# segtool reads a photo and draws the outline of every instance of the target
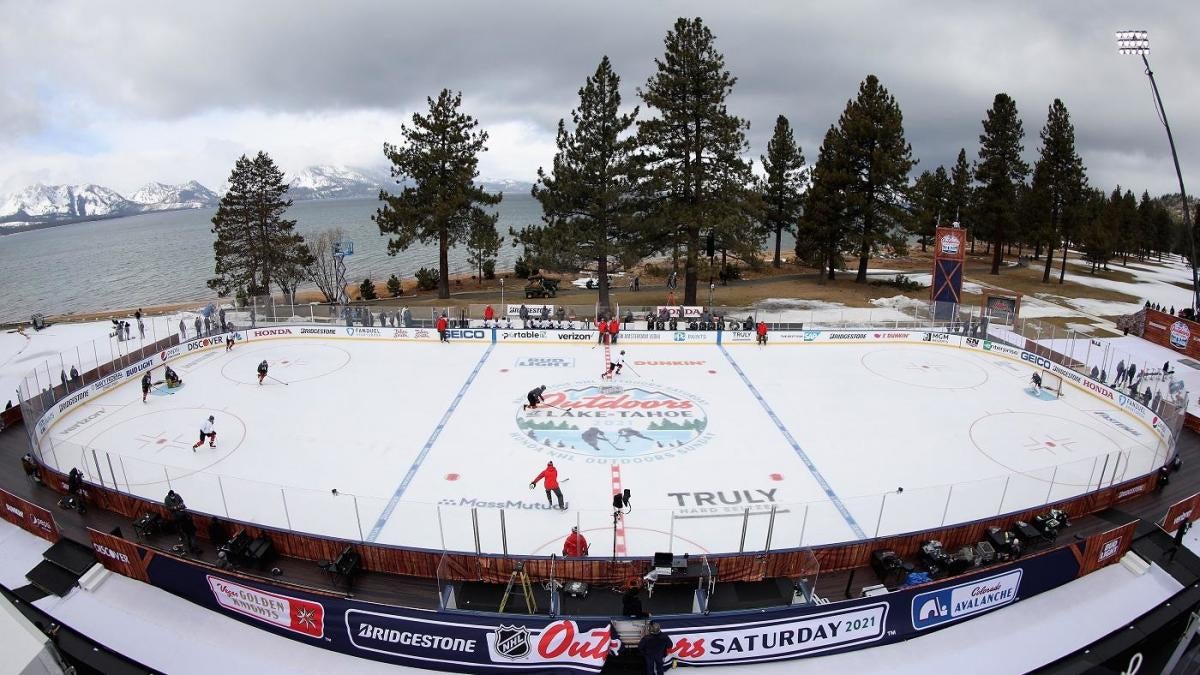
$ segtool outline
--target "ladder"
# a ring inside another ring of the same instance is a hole
[[[528,575],[524,568],[524,561],[517,563],[506,586],[498,611],[503,614],[510,597],[514,592],[514,585],[519,583],[519,587],[514,593],[524,597],[527,611],[531,615],[537,613],[537,606]]]

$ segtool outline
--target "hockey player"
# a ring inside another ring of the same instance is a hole
[[[143,403],[146,403],[148,394],[151,388],[151,371],[147,371],[141,380],[141,387],[143,395]]]
[[[562,493],[559,486],[558,473],[552,461],[549,461],[545,469],[534,478],[530,485],[531,490],[539,481],[544,479],[544,487],[547,499],[552,509],[554,506],[554,502],[552,498],[552,494],[557,497],[558,505],[559,509],[565,510],[565,506]]]
[[[169,366],[165,366],[165,382],[168,388],[178,388],[182,383],[182,381],[174,370]]]
[[[609,342],[614,345],[617,345],[618,336],[620,329],[620,321],[615,316],[609,320],[608,324]]]
[[[540,386],[528,392],[527,397],[527,404],[523,404],[523,410],[532,409],[536,409],[539,403],[544,403],[544,391],[548,388],[544,385],[540,385]]]
[[[766,323],[762,321],[759,321],[756,327],[757,339],[757,344],[764,347],[767,343],[768,335],[768,327]]]
[[[447,334],[448,324],[448,319],[444,313],[436,320],[436,328],[441,342],[448,342]]]
[[[210,448],[215,448],[215,439],[217,434],[214,429],[215,417],[211,414],[201,427],[199,434],[199,441],[193,445],[193,452],[202,445],[207,437]]]
[[[265,378],[267,377],[269,368],[267,360],[262,360],[257,368],[258,383],[261,387]]]
[[[596,322],[598,334],[598,340],[597,345],[607,343],[609,338],[608,329],[608,324],[602,315],[598,317]]]
[[[225,350],[227,353],[233,349],[235,340],[235,334],[232,332],[228,332],[225,337],[226,348]]]
[[[621,350],[615,360],[610,362],[606,373],[602,374],[602,379],[611,379],[614,375],[619,375],[624,365],[624,359],[625,351]]]
[[[1031,384],[1035,390],[1041,390],[1042,386],[1042,379],[1039,373],[1034,372],[1031,377]]]

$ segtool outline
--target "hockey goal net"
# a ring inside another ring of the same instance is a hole
[[[1042,385],[1041,386],[1042,390],[1053,393],[1056,398],[1063,396],[1063,382],[1061,377],[1047,370],[1042,369],[1039,374],[1041,378]]]

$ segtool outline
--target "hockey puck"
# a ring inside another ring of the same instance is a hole
[[[707,371],[710,374],[715,374],[718,372],[715,370],[711,369]]]

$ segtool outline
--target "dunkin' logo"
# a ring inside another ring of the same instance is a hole
[[[1191,336],[1190,329],[1184,321],[1175,321],[1170,328],[1170,342],[1172,346],[1178,349],[1182,349],[1186,348]]]
[[[604,385],[577,383],[549,387],[544,394],[544,402],[531,410],[518,405],[516,424],[522,442],[532,449],[574,453],[590,457],[625,458],[683,449],[705,437],[708,419],[700,400],[687,392],[639,383]]]

